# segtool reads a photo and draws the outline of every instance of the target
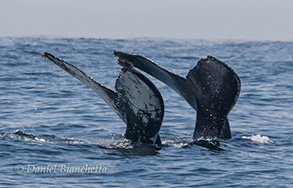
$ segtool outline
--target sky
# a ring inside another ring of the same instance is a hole
[[[147,37],[156,38],[193,39],[220,40],[258,40],[281,41],[293,41],[293,0],[0,0],[0,37],[10,36],[15,37],[38,37],[42,36],[53,37],[74,37],[97,38],[112,38],[116,39],[135,38],[143,38]]]

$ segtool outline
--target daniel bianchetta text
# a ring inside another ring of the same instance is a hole
[[[16,165],[15,167],[15,171],[18,173],[33,173],[52,174],[56,173],[63,174],[106,174],[107,172],[107,167],[100,165],[89,165],[87,164],[83,166],[73,166],[69,164],[57,164],[42,166],[38,166],[33,164],[30,164],[26,165]]]

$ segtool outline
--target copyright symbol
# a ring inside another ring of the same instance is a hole
[[[18,166],[15,166],[15,169],[16,173],[22,173],[24,170],[24,166],[20,165],[16,165]]]

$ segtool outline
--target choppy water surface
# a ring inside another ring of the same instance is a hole
[[[242,42],[238,41],[222,42],[212,42],[193,40],[136,39],[128,40],[86,39],[13,38],[0,38],[0,170],[0,186],[20,187],[24,186],[37,187],[57,186],[66,187],[80,186],[87,187],[95,186],[112,187],[119,186],[136,187],[168,187],[172,185],[185,187],[192,186],[215,187],[293,187],[293,181],[293,68],[293,42]],[[177,94],[165,85],[150,77],[162,94],[165,104],[165,117],[160,133],[163,143],[162,149],[122,142],[125,126],[116,114],[90,89],[61,69],[41,56],[42,52],[47,51],[79,67],[99,82],[113,89],[120,67],[116,63],[117,58],[113,56],[113,50],[117,50],[144,55],[168,69],[182,76],[186,75],[199,59],[211,55],[225,62],[234,69],[241,78],[242,88],[239,100],[229,116],[233,139],[221,142],[222,151],[215,151],[196,145],[188,145],[191,140],[195,123],[195,111]]]

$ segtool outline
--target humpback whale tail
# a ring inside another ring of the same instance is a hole
[[[133,142],[150,143],[161,144],[159,133],[164,115],[164,105],[162,97],[160,93],[153,83],[148,79],[132,67],[130,63],[125,60],[118,59],[118,63],[123,67],[116,81],[115,88],[117,92],[111,90],[94,80],[81,70],[75,66],[56,57],[49,53],[45,52],[42,56],[48,59],[76,78],[89,87],[99,95],[113,110],[124,122],[127,125],[125,134],[125,138],[129,139]]]
[[[196,124],[193,137],[196,139],[204,138],[205,139],[216,139],[220,137],[225,121],[229,113],[235,104],[238,98],[240,89],[240,79],[233,70],[224,63],[209,55],[206,59],[201,59],[193,69],[189,71],[186,79],[193,87],[197,102],[197,117]]]
[[[197,110],[197,118],[194,132],[193,139],[197,140],[204,139],[227,139],[231,138],[230,126],[227,117],[230,111],[235,104],[239,96],[241,83],[238,76],[229,66],[213,57],[209,56],[205,59],[201,59],[194,68],[190,70],[186,78],[181,77],[161,67],[145,57],[138,55],[134,55],[122,52],[114,51],[114,55],[122,59],[129,61],[135,67],[147,73],[161,81],[170,87],[186,100],[191,107],[195,110]]]

